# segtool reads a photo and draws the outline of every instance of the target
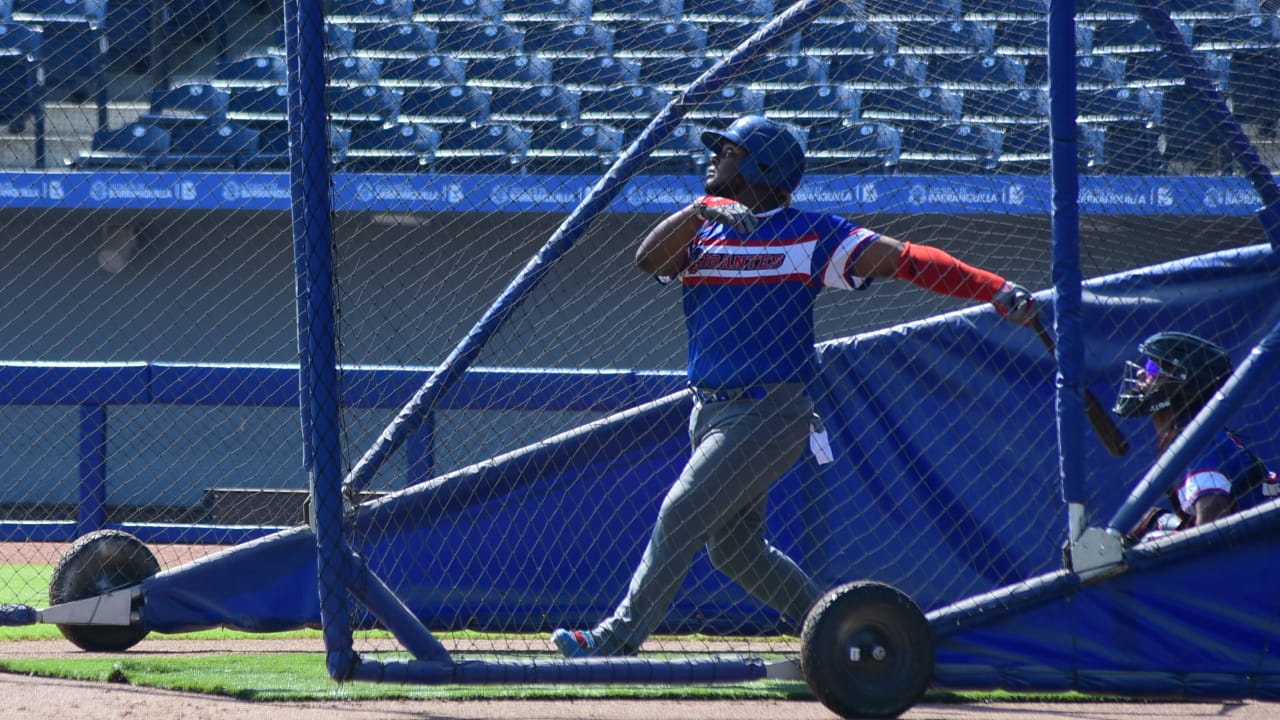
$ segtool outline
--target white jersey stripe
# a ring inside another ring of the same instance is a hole
[[[878,237],[879,233],[863,228],[859,228],[843,239],[834,251],[822,272],[822,285],[829,287],[850,290],[864,287],[867,283],[867,279],[852,275],[852,264],[865,246]]]

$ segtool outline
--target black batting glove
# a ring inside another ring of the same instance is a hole
[[[742,204],[730,199],[714,196],[703,196],[693,203],[698,216],[706,221],[728,225],[742,234],[749,234],[755,230],[758,225],[758,220],[753,212]]]
[[[1002,318],[1011,323],[1021,326],[1029,325],[1037,312],[1034,299],[1031,293],[1023,287],[1011,282],[1006,282],[1000,291],[992,298],[991,303]]]

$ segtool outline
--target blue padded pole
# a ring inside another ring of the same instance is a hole
[[[1232,113],[1211,79],[1197,60],[1161,0],[1136,0],[1136,8],[1149,25],[1165,53],[1172,59],[1184,78],[1187,86],[1196,92],[1211,123],[1226,142],[1260,197],[1263,207],[1256,212],[1271,247],[1280,250],[1280,192],[1273,176],[1240,124]]]
[[[79,413],[80,418],[79,425],[79,498],[78,517],[75,531],[76,537],[105,528],[107,519],[106,507],[107,497],[106,459],[107,447],[107,409],[99,405],[81,405]]]
[[[493,335],[527,297],[560,257],[566,253],[637,172],[651,151],[677,127],[686,112],[720,89],[743,70],[748,63],[806,25],[841,0],[802,0],[779,15],[697,79],[657,115],[592,188],[575,209],[403,408],[351,470],[344,481],[344,492],[349,496],[364,489],[384,462],[422,422],[424,415],[461,377]]]
[[[1056,343],[1056,406],[1062,498],[1069,508],[1072,539],[1078,532],[1086,496],[1084,486],[1084,410],[1082,370],[1084,364],[1083,327],[1081,308],[1082,282],[1079,255],[1079,243],[1076,57],[1074,3],[1070,0],[1053,0],[1049,7],[1048,25],[1052,200],[1052,277],[1055,289],[1054,312]]]
[[[1211,434],[1220,431],[1232,413],[1266,383],[1274,382],[1273,374],[1280,365],[1280,323],[1277,323],[1254,348],[1214,397],[1159,458],[1107,525],[1110,530],[1122,533],[1131,529],[1146,511],[1156,503],[1175,479],[1204,447]]]
[[[304,424],[304,462],[308,462],[317,550],[318,583],[321,590],[321,614],[328,672],[336,680],[346,679],[356,665],[345,587],[351,573],[343,533],[338,385],[333,297],[333,270],[328,139],[325,94],[326,70],[324,54],[325,38],[322,0],[286,0],[284,8],[289,101],[291,209],[295,261],[300,368],[299,381],[301,418]]]

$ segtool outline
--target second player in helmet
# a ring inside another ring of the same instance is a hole
[[[695,403],[690,422],[691,456],[665,497],[643,555],[616,610],[592,629],[556,629],[552,638],[562,653],[572,657],[634,653],[663,619],[698,550],[704,545],[713,564],[765,605],[799,625],[823,589],[800,566],[766,538],[766,501],[769,488],[811,447],[819,462],[831,459],[806,386],[816,373],[814,307],[821,289],[866,290],[876,278],[899,278],[939,293],[992,303],[1003,318],[1024,326],[1036,311],[1030,292],[996,274],[964,264],[943,250],[890,238],[843,217],[795,208],[790,203],[806,169],[803,145],[790,128],[760,116],[746,116],[720,132],[706,132],[701,139],[714,154],[704,180],[705,193],[661,220],[640,242],[634,258],[641,271],[681,287],[688,342],[687,377]]]

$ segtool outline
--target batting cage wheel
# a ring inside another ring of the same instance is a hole
[[[97,596],[137,584],[159,572],[161,568],[154,554],[136,537],[126,532],[115,530],[100,530],[81,537],[66,551],[53,571],[49,594],[50,604],[55,605]],[[135,645],[148,634],[148,630],[132,626],[119,626],[58,624],[61,634],[82,650],[100,652],[121,652]]]
[[[826,707],[844,718],[896,717],[908,709],[923,695],[931,680],[934,667],[934,647],[932,631],[923,613],[909,596],[890,585],[869,581],[855,581],[834,588],[822,597],[811,610],[802,628],[801,671],[815,695]]]

